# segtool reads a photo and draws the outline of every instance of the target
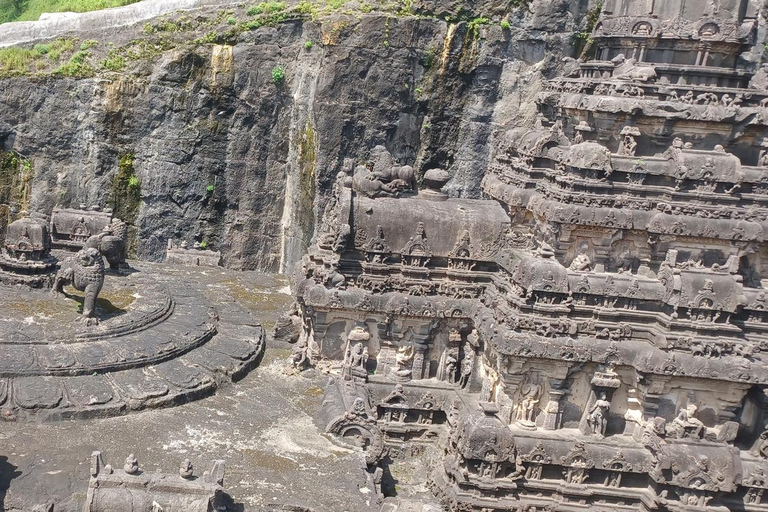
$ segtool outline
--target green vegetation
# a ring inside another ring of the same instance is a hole
[[[30,74],[44,69],[52,64],[57,64],[62,53],[72,51],[76,40],[60,38],[50,43],[44,44],[37,44],[32,49],[19,47],[11,47],[0,49],[0,76],[18,76]]]
[[[95,69],[88,63],[87,59],[91,55],[89,51],[80,50],[74,53],[67,63],[63,64],[52,73],[55,75],[82,78],[91,77],[95,75]]]
[[[127,63],[126,59],[116,51],[111,49],[108,53],[106,58],[101,61],[100,66],[105,69],[111,71],[115,72],[119,72],[123,70]]]
[[[15,21],[33,21],[39,19],[40,15],[45,12],[84,12],[102,9],[112,7],[122,6],[134,3],[140,0],[0,0],[0,23]]]
[[[206,191],[209,193],[213,193],[215,189],[215,186],[212,184],[211,184],[206,187]]]
[[[311,40],[307,40],[304,44],[304,48],[307,50],[311,50],[312,46],[313,48],[313,43]]]
[[[201,241],[199,245],[199,248],[204,250],[205,249],[208,247],[208,243],[205,241]]]
[[[81,43],[80,50],[85,51],[98,45],[98,41],[94,40],[86,40]]]
[[[41,55],[33,50],[16,47],[0,48],[0,73],[7,76],[21,75],[29,73],[32,69],[32,64],[42,57]]]
[[[118,170],[112,183],[111,196],[115,215],[122,219],[129,224],[134,222],[138,216],[141,200],[141,183],[135,172],[134,164],[135,158],[135,154],[130,153],[120,156],[118,166]]]
[[[500,26],[502,29],[503,30],[509,30],[511,26],[509,21],[505,19],[501,21]]]
[[[247,11],[248,15],[255,18],[245,22],[240,26],[246,30],[253,30],[263,26],[271,26],[290,18],[289,13],[286,9],[286,4],[283,2],[270,1],[268,2],[263,2],[251,8]],[[307,8],[303,1],[294,11],[300,8]]]
[[[468,21],[467,26],[467,33],[468,37],[476,40],[480,38],[480,26],[486,25],[490,23],[489,19],[485,17],[478,17]]]
[[[14,152],[6,152],[0,151],[0,204],[11,204],[18,205],[20,210],[28,209],[29,198],[31,191],[31,181],[34,176],[34,170],[31,161]]]
[[[50,60],[54,61],[58,60],[61,54],[72,51],[75,45],[75,39],[58,38],[51,43],[41,44],[36,44],[33,49],[36,52],[42,55],[47,55]]]
[[[584,30],[574,33],[574,54],[581,57],[589,53],[592,48],[593,41],[591,35],[598,21],[604,3],[600,0],[593,8],[588,11],[585,18],[586,22]]]
[[[255,16],[263,14],[270,14],[280,12],[286,10],[286,4],[283,2],[270,1],[268,2],[263,2],[249,9],[246,13],[250,16]]]
[[[285,77],[285,68],[281,65],[276,65],[271,71],[272,80],[276,84],[281,84]]]
[[[430,46],[427,50],[422,58],[421,63],[425,70],[429,70],[433,65],[435,61],[436,55],[436,50],[434,46]]]

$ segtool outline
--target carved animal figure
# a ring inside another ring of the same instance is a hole
[[[55,277],[52,290],[53,295],[62,295],[64,286],[71,285],[76,289],[85,292],[82,315],[88,325],[98,324],[98,320],[95,316],[95,305],[98,294],[103,287],[105,272],[105,266],[100,252],[94,248],[84,248],[75,255],[63,261],[60,268]]]
[[[106,226],[101,233],[89,237],[85,243],[85,247],[98,249],[101,254],[106,258],[109,263],[111,269],[116,269],[125,264],[127,248],[128,229],[126,223],[119,219],[113,219],[110,225]]]
[[[650,65],[643,65],[637,62],[634,58],[626,59],[624,55],[620,54],[612,60],[615,66],[613,77],[622,80],[628,80],[651,81],[658,77],[654,67]]]

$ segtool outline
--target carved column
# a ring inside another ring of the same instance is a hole
[[[426,344],[419,343],[414,339],[414,347],[415,351],[412,366],[412,379],[416,380],[424,378],[425,364],[425,355],[428,345]]]
[[[428,378],[429,369],[427,366],[426,353],[430,347],[430,343],[432,330],[432,323],[419,328],[417,333],[414,334],[413,340],[413,344],[415,351],[412,366],[412,379],[416,380],[425,378],[425,372]]]
[[[564,389],[570,364],[566,363],[558,363],[554,372],[554,376],[549,379],[549,384],[548,401],[543,410],[543,430],[556,430],[560,428],[562,424],[562,401],[566,393]]]
[[[522,373],[524,360],[511,358],[503,362],[508,363],[506,368],[499,367],[497,370],[504,387],[504,397],[500,396],[498,401],[500,408],[499,417],[508,424],[512,423],[513,419],[514,407],[513,399],[516,395],[520,386],[524,379],[524,374]],[[496,360],[500,367],[501,361]]]
[[[623,435],[630,436],[634,436],[636,432],[641,432],[645,425],[643,418],[643,405],[642,401],[639,397],[639,391],[633,388],[628,390],[627,409],[624,416],[625,420],[625,423]]]
[[[638,386],[638,390],[642,392],[642,397],[638,397],[641,403],[643,414],[643,426],[657,416],[659,412],[659,400],[664,392],[664,385],[668,378],[654,376],[652,381],[650,376],[646,376],[643,380],[645,381],[644,385]],[[641,441],[643,434],[643,428],[636,428],[633,436],[636,441]]]

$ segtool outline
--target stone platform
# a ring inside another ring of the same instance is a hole
[[[45,290],[31,290],[21,287],[0,287],[0,413],[4,419],[58,419],[118,415],[142,409],[175,405],[208,395],[223,383],[241,378],[260,361],[264,348],[264,330],[250,312],[225,294],[213,298],[198,275],[173,266],[133,263],[131,272],[108,275],[97,303],[99,325],[88,327],[78,318],[83,296],[69,288],[67,298],[57,298]]]

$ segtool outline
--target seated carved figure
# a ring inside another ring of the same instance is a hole
[[[97,324],[98,320],[95,316],[96,299],[104,283],[105,269],[102,257],[98,250],[93,248],[84,248],[75,255],[63,261],[55,277],[52,291],[53,295],[62,295],[64,286],[71,285],[76,289],[85,292],[82,315],[88,325]]]
[[[657,75],[655,68],[650,65],[643,65],[637,62],[634,58],[626,59],[625,54],[620,54],[612,60],[615,66],[613,77],[622,80],[630,80],[649,81],[655,79]]]
[[[678,415],[667,428],[667,434],[672,437],[681,438],[687,438],[700,439],[705,428],[702,422],[694,417],[697,409],[695,404],[690,403],[683,409],[681,409]]]

